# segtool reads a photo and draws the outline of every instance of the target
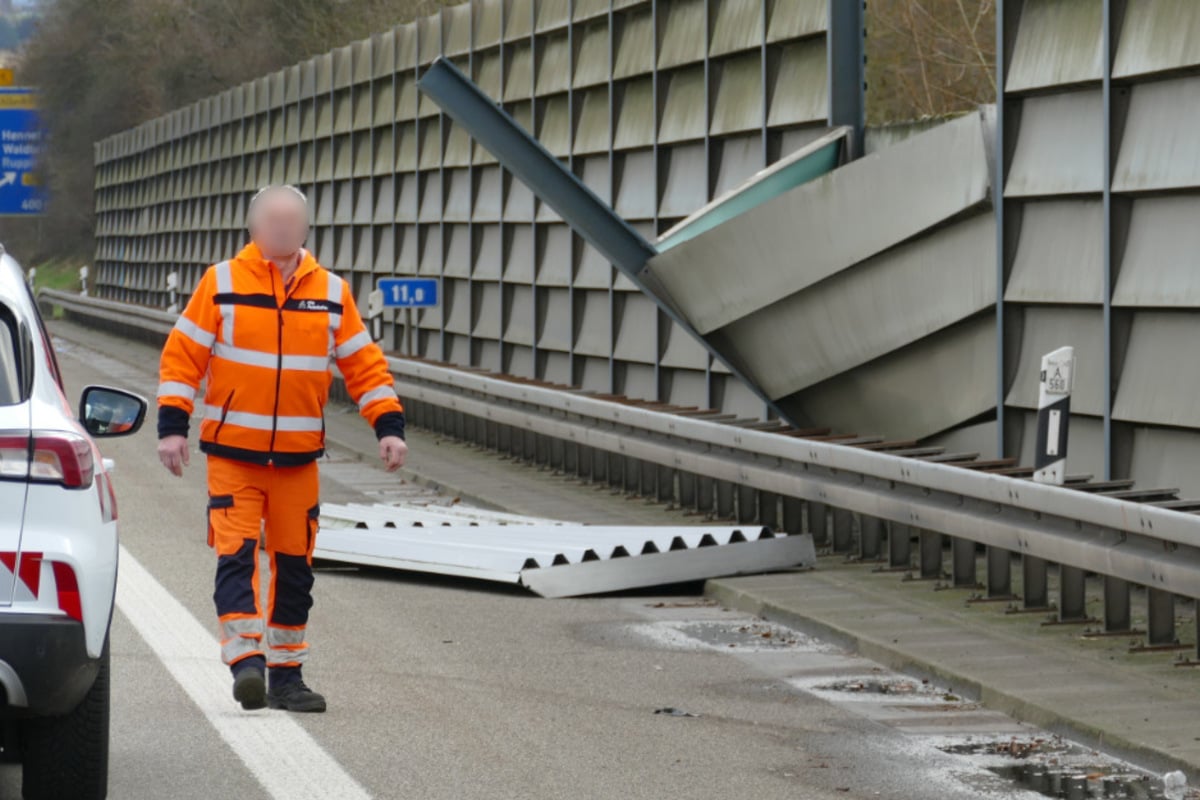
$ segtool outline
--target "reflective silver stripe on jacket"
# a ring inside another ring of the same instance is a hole
[[[397,394],[392,386],[381,386],[363,393],[358,400],[357,406],[361,409],[365,408],[370,403],[377,400],[387,398],[396,398]]]
[[[233,293],[233,284],[231,266],[229,261],[223,261],[216,265],[216,280],[218,293]],[[223,319],[223,338],[225,343],[233,344],[234,320],[234,306],[230,304],[221,304],[220,308]]]
[[[223,418],[226,423],[248,428],[266,431],[272,430],[273,416],[239,411],[230,411],[223,413],[221,406],[205,405],[205,419],[219,421]],[[274,427],[278,431],[301,432],[322,430],[322,417],[317,417],[280,415],[275,419],[277,423]]]
[[[213,352],[218,357],[246,365],[274,369],[281,365],[283,369],[323,372],[329,370],[328,357],[293,355],[283,355],[281,360],[277,354],[246,348],[236,347],[218,341],[215,346]]]
[[[196,392],[195,388],[185,383],[173,381],[164,381],[159,384],[156,397],[173,396],[183,397],[189,400],[193,400],[195,396]]]
[[[328,357],[331,359],[336,357],[335,350],[336,333],[341,323],[342,315],[330,311],[328,317]],[[332,272],[327,272],[327,299],[332,303],[342,303],[342,280]]]
[[[366,330],[360,332],[336,347],[334,353],[335,358],[340,359],[347,357],[370,345],[373,341]]]
[[[180,316],[176,322],[174,328],[201,346],[207,349],[212,348],[216,338],[214,334],[202,328],[184,316]]]

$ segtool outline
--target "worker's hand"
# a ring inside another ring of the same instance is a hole
[[[406,442],[399,436],[385,436],[379,440],[379,447],[380,457],[384,464],[387,471],[392,472],[403,466],[405,462],[408,449]]]
[[[186,436],[176,435],[169,435],[159,440],[157,450],[161,462],[171,473],[178,477],[182,476],[184,466],[189,465],[189,450]]]

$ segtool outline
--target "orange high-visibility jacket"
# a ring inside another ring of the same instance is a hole
[[[372,341],[359,314],[346,281],[320,266],[306,250],[286,289],[279,272],[251,242],[233,259],[208,268],[169,336],[161,356],[159,390],[159,436],[186,432],[202,378],[206,381],[199,448],[206,453],[257,463],[284,466],[308,463],[324,453],[323,410],[332,380],[330,365],[335,362],[362,416],[375,427],[377,436],[403,435],[403,412],[382,350]]]

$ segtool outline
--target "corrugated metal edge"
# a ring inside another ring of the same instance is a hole
[[[792,535],[752,541],[641,556],[636,558],[603,560],[520,571],[520,583],[543,597],[557,598],[601,593],[749,573],[758,573],[814,565],[816,558],[814,543],[810,535]]]
[[[337,528],[319,532],[314,557],[332,561],[520,584],[545,597],[573,596],[799,566],[810,566],[816,561],[812,536],[775,534],[766,527],[652,526],[585,526],[554,528],[509,526],[459,528]]]

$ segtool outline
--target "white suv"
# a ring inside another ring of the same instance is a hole
[[[108,633],[114,602],[118,557],[117,512],[110,472],[92,438],[133,433],[141,426],[148,405],[143,398],[115,389],[93,386],[84,389],[78,420],[64,394],[56,359],[34,299],[15,260],[0,249],[0,760],[22,762],[24,798],[104,798],[107,791],[109,707]]]

